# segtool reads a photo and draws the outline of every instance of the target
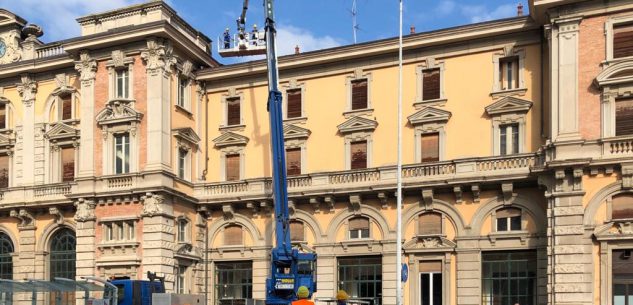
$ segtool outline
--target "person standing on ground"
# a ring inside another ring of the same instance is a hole
[[[297,300],[292,302],[291,305],[314,305],[314,302],[310,301],[309,298],[310,293],[309,292],[308,288],[305,286],[300,286],[297,291]]]

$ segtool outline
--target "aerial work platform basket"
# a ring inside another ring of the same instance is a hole
[[[261,31],[253,32],[238,33],[234,34],[227,39],[224,35],[220,35],[217,40],[217,50],[219,55],[223,57],[249,56],[254,55],[266,55],[266,49],[265,32]]]

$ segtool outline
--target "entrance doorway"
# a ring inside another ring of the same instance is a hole
[[[441,261],[424,261],[419,263],[420,295],[420,305],[439,305],[443,304],[442,295],[443,288],[442,281],[442,265]]]

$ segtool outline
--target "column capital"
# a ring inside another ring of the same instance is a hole
[[[87,86],[91,85],[94,80],[96,76],[97,65],[96,60],[92,58],[87,50],[80,51],[80,60],[75,62],[75,68],[80,74],[80,78],[82,85]]]

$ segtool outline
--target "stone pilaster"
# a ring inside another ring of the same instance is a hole
[[[34,134],[34,172],[33,172],[35,184],[43,184],[45,179],[45,144],[44,138],[45,128],[45,124],[40,123],[35,125]]]
[[[76,211],[74,217],[77,224],[76,231],[77,252],[76,257],[77,261],[76,266],[76,273],[77,277],[86,276],[94,276],[96,272],[95,261],[95,252],[96,246],[95,231],[96,219],[94,211],[95,211],[95,202],[81,198],[75,202]]]
[[[147,93],[147,145],[153,149],[147,150],[147,161],[146,170],[169,170],[171,162],[170,161],[171,152],[170,139],[171,130],[170,85],[170,78],[172,67],[175,62],[175,59],[172,54],[173,50],[169,41],[156,38],[151,38],[147,40],[147,49],[141,53],[141,56],[146,63],[147,77],[146,87]]]
[[[17,273],[13,275],[15,279],[22,279],[29,278],[42,279],[42,276],[38,277],[35,270],[37,261],[35,253],[36,239],[36,229],[34,219],[30,212],[25,209],[18,210],[12,210],[9,216],[20,219],[20,224],[18,224],[19,251],[18,256]],[[16,305],[31,305],[31,295],[29,294],[20,293],[15,296],[17,303]]]
[[[97,67],[96,61],[90,57],[88,51],[82,51],[80,54],[80,60],[75,63],[75,68],[80,74],[81,90],[81,103],[80,120],[83,122],[91,122],[95,119],[94,98],[95,90],[94,86]],[[83,124],[81,128],[80,149],[80,154],[78,170],[78,177],[89,177],[94,176],[94,157],[92,152],[94,151],[94,136],[95,138],[94,124]]]
[[[317,251],[317,273],[318,277],[317,286],[317,290],[316,297],[326,298],[330,297],[335,296],[336,292],[338,288],[336,281],[336,257],[332,255],[327,255],[319,253],[322,251]],[[318,248],[317,248],[317,250],[323,250]]]
[[[142,274],[145,275],[148,271],[155,272],[160,276],[165,276],[165,287],[167,291],[173,291],[175,282],[174,273],[175,260],[174,259],[174,222],[173,211],[170,200],[162,195],[152,193],[148,193],[142,197],[143,210],[141,215],[143,222],[142,250],[143,255],[142,262]]]
[[[382,304],[387,305],[392,305],[396,304],[396,290],[397,282],[401,279],[397,279],[396,260],[397,260],[396,256],[394,252],[390,252],[388,253],[383,253],[382,260]]]
[[[34,106],[37,89],[37,84],[32,75],[24,74],[21,77],[21,82],[17,84],[17,89],[21,97],[23,105],[23,116],[22,137],[22,149],[25,151],[33,152],[35,144],[35,113]],[[17,184],[24,185],[31,185],[34,183],[35,163],[35,155],[32,153],[22,154],[22,174],[21,181]]]
[[[456,258],[457,264],[457,303],[461,305],[480,304],[481,300],[481,258],[480,251],[467,249],[462,251],[457,252]],[[465,243],[470,244],[470,241],[461,241],[457,244]]]
[[[269,274],[270,258],[266,256],[253,259],[252,266],[253,296],[254,299],[266,299],[266,280]]]

